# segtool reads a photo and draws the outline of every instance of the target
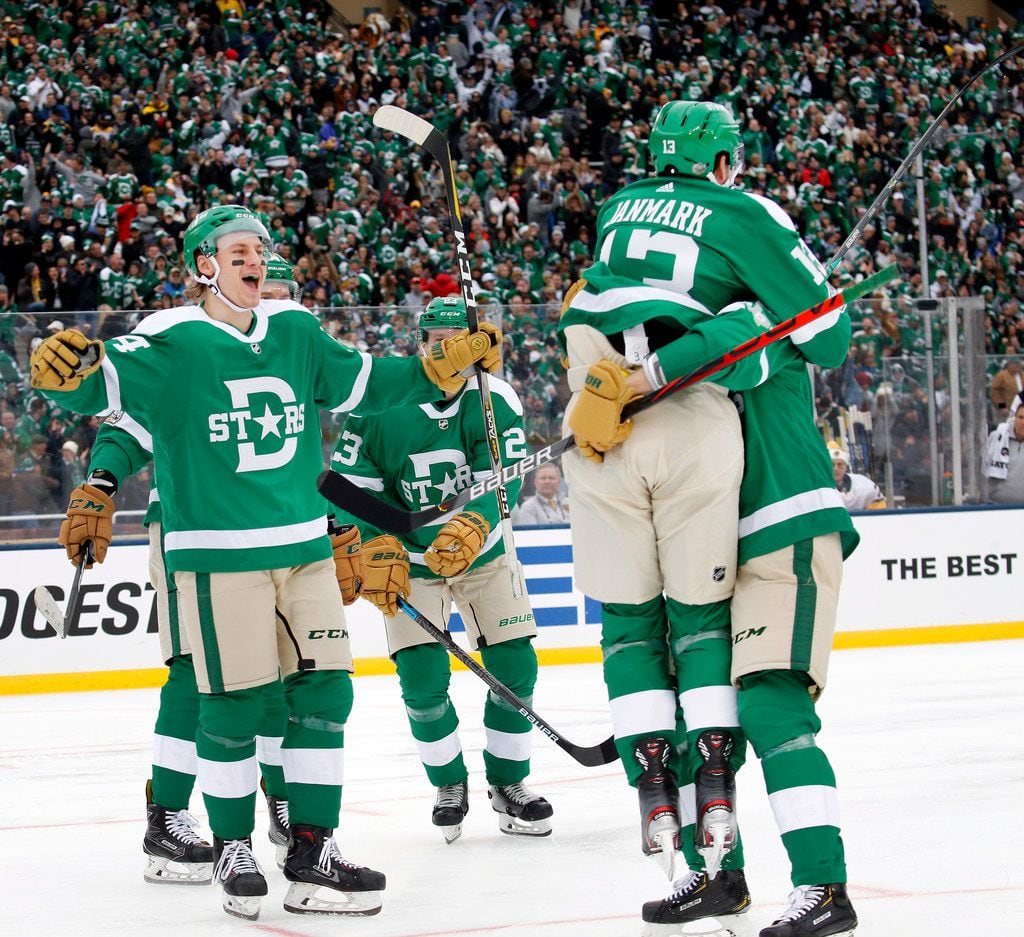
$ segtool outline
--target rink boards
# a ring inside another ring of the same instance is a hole
[[[867,512],[853,518],[863,540],[846,564],[835,646],[844,648],[1024,637],[1024,623],[1014,582],[1021,582],[1024,548],[1017,543],[1024,519],[1024,508],[985,507],[935,511]],[[61,601],[73,575],[62,550],[48,547],[0,547],[0,694],[152,686],[161,684],[166,672],[159,659],[153,589],[148,582],[147,543],[135,541],[112,545],[104,564],[84,573],[82,606],[66,640],[61,641],[36,612],[32,593],[37,585],[49,585]],[[540,633],[536,644],[542,664],[599,661],[599,606],[574,588],[570,537],[568,527],[518,528],[516,539]],[[390,670],[381,615],[367,602],[359,601],[347,613],[358,674],[380,673]],[[455,614],[451,630],[462,631],[461,621]],[[608,549],[626,549],[625,545],[608,543]]]

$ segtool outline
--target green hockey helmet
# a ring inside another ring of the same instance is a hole
[[[432,329],[468,329],[468,316],[465,301],[459,296],[452,295],[443,297],[436,297],[429,302],[419,317],[419,323],[421,341],[427,341],[427,332]]]
[[[217,251],[217,241],[226,235],[241,232],[254,234],[261,239],[266,250],[271,249],[271,241],[268,231],[260,219],[251,210],[238,205],[220,205],[203,211],[196,216],[185,231],[183,249],[185,267],[198,282],[206,282],[206,278],[200,276],[196,262],[196,253],[200,252],[207,257],[213,257]]]
[[[274,284],[286,285],[293,300],[297,301],[301,290],[300,286],[296,283],[292,264],[275,251],[265,251],[264,258],[267,268],[264,287]]]
[[[730,165],[730,176],[725,185],[732,185],[737,175],[742,171],[744,149],[739,126],[730,109],[721,104],[706,102],[673,101],[661,108],[651,131],[649,145],[657,174],[677,173],[702,177],[712,177],[718,154],[727,153]]]

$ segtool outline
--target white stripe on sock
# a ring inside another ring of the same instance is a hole
[[[611,714],[615,737],[620,738],[636,735],[653,735],[674,731],[676,724],[676,703],[673,691],[656,689],[627,694],[610,700]]]
[[[532,738],[531,731],[520,733],[510,733],[485,727],[486,737],[485,750],[496,757],[513,761],[525,761],[529,759],[532,751]]]
[[[343,784],[344,762],[344,750],[340,748],[282,748],[282,761],[286,782],[339,786]]]
[[[737,689],[729,684],[694,688],[680,693],[679,698],[688,732],[697,731],[709,728],[727,728],[739,726],[737,697]]]
[[[258,767],[255,755],[244,760],[228,762],[215,761],[203,758],[197,758],[199,787],[203,793],[222,798],[241,798],[255,793],[258,785]]]
[[[782,789],[768,796],[781,835],[799,829],[823,826],[840,827],[840,813],[836,788],[826,785],[807,785]]]
[[[436,741],[427,741],[415,740],[419,753],[421,762],[427,767],[441,767],[449,764],[463,751],[457,730]]]
[[[197,772],[197,755],[195,742],[158,734],[154,734],[153,741],[153,765],[166,769],[194,776]]]
[[[281,747],[283,742],[283,737],[270,737],[256,736],[256,753],[258,762],[262,764],[277,766],[281,766],[283,764]]]

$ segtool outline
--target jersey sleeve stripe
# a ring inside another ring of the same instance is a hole
[[[123,412],[121,416],[114,425],[128,433],[132,437],[144,448],[152,455],[153,447],[153,442],[151,434],[127,412]]]
[[[334,413],[351,411],[355,409],[362,400],[365,395],[372,365],[372,357],[362,352],[359,352],[362,364],[349,396],[344,402],[330,411]]]
[[[121,409],[120,384],[116,367],[108,354],[104,356],[101,366],[101,372],[104,380],[107,402],[106,408],[96,414],[103,417]]]
[[[839,321],[841,313],[845,307],[842,308],[811,322],[790,334],[790,339],[794,344],[801,345],[811,340],[836,325]]]
[[[615,287],[596,294],[581,289],[570,303],[571,308],[584,312],[599,313],[612,311],[638,303],[665,302],[680,306],[686,309],[697,311],[710,316],[714,313],[691,296],[665,289],[638,284],[630,287]]]

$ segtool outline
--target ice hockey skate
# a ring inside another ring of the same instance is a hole
[[[214,880],[223,886],[223,908],[228,914],[248,920],[257,920],[260,912],[260,897],[268,894],[268,885],[262,869],[252,854],[251,837],[226,841],[214,836],[214,855],[215,859]]]
[[[547,800],[529,789],[523,782],[507,786],[489,786],[488,793],[492,808],[499,816],[499,828],[502,832],[513,835],[540,836],[549,836],[553,830],[550,819],[553,815],[553,808]]]
[[[158,884],[208,885],[212,879],[214,855],[212,846],[197,834],[198,823],[186,810],[170,811],[152,801],[152,781],[148,781],[146,787],[147,809],[147,829],[144,837],[143,848],[146,859],[144,878],[147,882]]]
[[[695,844],[704,861],[709,878],[714,879],[719,871],[724,855],[736,846],[738,832],[735,808],[735,775],[729,763],[734,745],[732,733],[712,730],[701,733],[697,741],[697,748],[703,763],[698,770],[696,780],[696,811]]]
[[[462,835],[462,821],[469,811],[468,790],[468,782],[464,781],[456,784],[444,785],[438,788],[436,801],[432,813],[432,823],[441,829],[446,843],[451,844]]]
[[[760,937],[849,937],[857,927],[858,920],[844,884],[835,883],[815,886],[797,886],[789,896],[789,906],[784,914],[771,925],[760,930]]]
[[[368,916],[378,914],[382,905],[380,893],[386,886],[385,874],[349,862],[342,857],[330,829],[296,823],[291,829],[292,837],[284,870],[285,877],[291,884],[284,900],[285,911],[301,914]]]
[[[275,857],[278,868],[283,870],[287,856],[290,837],[290,830],[287,800],[267,794],[265,781],[261,779],[261,789],[266,797],[269,817],[268,837],[275,848]]]
[[[641,820],[642,849],[645,855],[653,856],[670,880],[674,877],[674,868],[679,846],[680,818],[678,802],[679,794],[676,782],[667,766],[670,754],[669,742],[665,739],[658,737],[642,740],[635,746],[634,757],[644,770],[637,783]]]
[[[750,904],[750,897],[743,870],[722,871],[713,881],[705,872],[689,871],[674,884],[672,893],[664,899],[646,902],[641,910],[644,923],[643,937],[656,937],[685,933],[702,934],[708,937],[730,937],[736,933],[728,924],[717,919],[746,912]],[[693,923],[694,928],[681,927]],[[698,928],[694,922],[702,922]]]

